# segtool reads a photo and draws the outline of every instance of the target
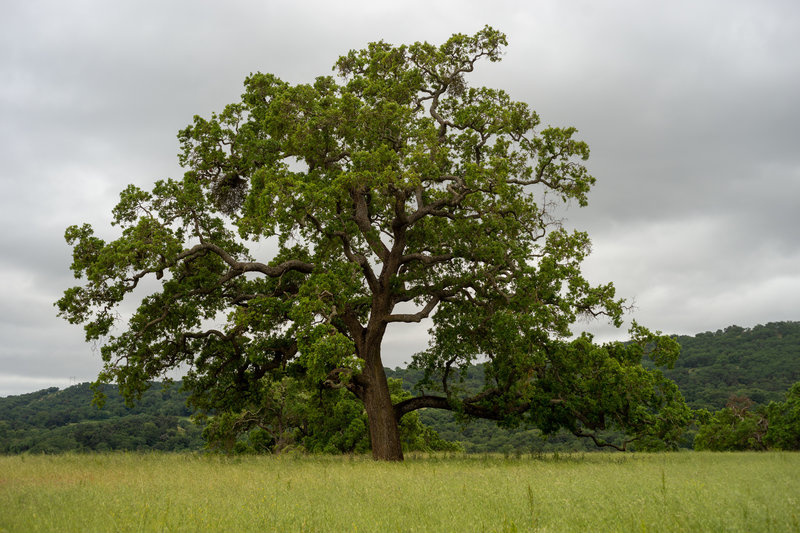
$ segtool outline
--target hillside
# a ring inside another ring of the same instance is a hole
[[[42,452],[53,453],[72,450],[83,451],[128,450],[156,450],[175,451],[202,448],[201,429],[187,419],[192,413],[186,406],[186,396],[179,392],[178,384],[167,388],[156,385],[144,394],[141,401],[133,407],[126,407],[115,386],[106,386],[104,390],[107,396],[106,404],[101,410],[91,403],[93,392],[87,382],[61,390],[55,387],[28,394],[0,398],[0,453]]]
[[[731,395],[747,396],[758,404],[766,404],[772,401],[782,401],[784,392],[794,383],[800,380],[800,322],[775,322],[748,328],[733,326],[714,332],[706,332],[691,336],[675,336],[682,348],[681,356],[673,369],[665,370],[665,374],[676,382],[691,407],[715,410],[722,408]]]

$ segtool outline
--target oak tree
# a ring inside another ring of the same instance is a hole
[[[397,47],[380,41],[338,58],[334,76],[319,76],[313,83],[292,85],[271,74],[252,74],[246,79],[242,99],[209,118],[197,117],[179,136],[184,177],[157,182],[150,192],[129,185],[112,213],[120,235],[106,243],[88,225],[68,227],[65,238],[74,249],[72,269],[83,284],[67,290],[57,304],[61,315],[73,323],[83,323],[88,341],[99,341],[105,365],[98,382],[117,381],[122,392],[133,399],[151,380],[176,367],[188,369],[184,383],[198,407],[235,411],[257,400],[263,382],[288,373],[318,386],[345,388],[364,403],[374,458],[402,460],[398,420],[419,408],[438,408],[508,424],[529,423],[549,432],[563,427],[604,444],[624,448],[628,441],[674,443],[689,414],[674,384],[639,364],[647,352],[662,365],[677,356],[677,344],[635,325],[631,342],[597,345],[586,333],[575,339],[570,329],[579,317],[605,317],[619,327],[624,309],[611,284],[592,286],[579,269],[591,246],[587,233],[565,231],[553,211],[563,202],[584,205],[594,180],[583,164],[590,152],[572,127],[542,127],[537,113],[502,90],[469,85],[468,76],[481,61],[498,62],[507,38],[488,26],[472,36],[456,34],[440,46],[423,43]],[[432,319],[430,347],[413,358],[413,364],[426,370],[426,386],[415,396],[392,404],[380,350],[388,327]],[[459,368],[484,361],[485,386],[478,394],[466,394],[458,386]],[[598,432],[612,427],[626,434],[624,442],[603,442]],[[119,317],[119,307],[127,297],[142,301],[130,317]]]

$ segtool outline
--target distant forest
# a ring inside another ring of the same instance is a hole
[[[0,453],[43,452],[128,450],[133,451],[161,450],[169,451],[197,450],[205,447],[201,427],[191,421],[192,412],[186,405],[186,396],[176,384],[167,388],[155,383],[134,407],[126,407],[115,385],[106,385],[103,390],[108,397],[102,409],[92,404],[93,392],[88,382],[60,390],[54,387],[27,394],[0,398]]]
[[[731,396],[746,396],[757,404],[766,404],[772,401],[782,401],[784,392],[794,383],[800,380],[800,322],[775,322],[748,328],[733,326],[714,332],[701,333],[694,336],[675,336],[682,348],[681,355],[674,368],[663,371],[665,375],[676,382],[691,408],[722,409]]]
[[[126,407],[114,386],[106,386],[107,402],[101,410],[90,403],[93,393],[87,383],[63,389],[51,388],[28,394],[0,398],[0,453],[124,450],[161,450],[170,451],[199,450],[205,446],[201,427],[191,421],[192,412],[186,407],[186,398],[177,385],[166,387],[156,383],[134,407]],[[733,326],[718,331],[675,337],[682,347],[681,355],[673,369],[667,369],[663,372],[676,382],[692,409],[721,410],[732,396],[747,397],[757,404],[765,405],[772,401],[782,401],[785,393],[793,383],[800,381],[800,322],[777,322],[748,328]],[[566,450],[595,450],[594,446],[569,434],[560,434],[543,439],[538,430],[525,428],[505,429],[486,419],[464,423],[455,419],[452,413],[435,410],[420,411],[420,420],[437,431],[443,439],[460,443],[467,452],[520,452]],[[403,379],[403,388],[412,389],[424,375],[418,369],[387,369],[387,377]],[[462,386],[468,389],[477,389],[481,387],[482,369],[478,365],[467,372]]]

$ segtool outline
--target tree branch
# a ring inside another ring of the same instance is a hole
[[[354,210],[353,219],[358,227],[365,240],[376,255],[385,262],[390,252],[382,241],[372,235],[373,229],[369,217],[369,212],[365,197],[365,191],[351,191],[351,195],[354,205]]]
[[[418,253],[409,254],[403,255],[400,260],[401,265],[415,261],[419,261],[426,265],[430,265],[448,261],[456,257],[453,253],[433,255]]]
[[[177,260],[187,258],[201,251],[206,250],[213,252],[229,265],[234,272],[258,272],[266,275],[270,277],[278,277],[289,271],[296,271],[304,273],[311,273],[314,268],[315,264],[297,260],[289,260],[275,266],[271,266],[258,262],[240,262],[218,245],[207,242],[202,242],[192,248],[183,252],[177,256]]]
[[[432,297],[424,307],[423,309],[416,313],[410,314],[393,314],[387,315],[384,319],[385,323],[401,322],[404,323],[417,323],[426,318],[427,318],[436,306],[441,301],[443,296],[440,294]]]
[[[494,420],[502,420],[507,414],[523,412],[529,408],[531,404],[526,403],[519,406],[511,411],[502,411],[495,409],[486,408],[472,403],[468,403],[471,399],[466,400],[460,403],[451,402],[447,397],[431,395],[423,395],[408,399],[394,405],[394,410],[395,416],[398,421],[406,414],[413,411],[424,408],[433,408],[461,412],[473,417]]]
[[[595,434],[587,433],[578,430],[572,432],[576,437],[583,438],[591,438],[594,443],[597,447],[610,447],[615,449],[619,451],[627,451],[627,445],[636,440],[636,438],[628,439],[624,440],[621,446],[601,440]]]

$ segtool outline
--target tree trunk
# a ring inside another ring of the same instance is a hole
[[[366,382],[366,387],[363,394],[363,400],[367,414],[373,458],[377,460],[394,461],[403,461],[403,456],[398,425],[395,416],[386,376],[379,356],[370,359],[365,365],[362,375]]]

